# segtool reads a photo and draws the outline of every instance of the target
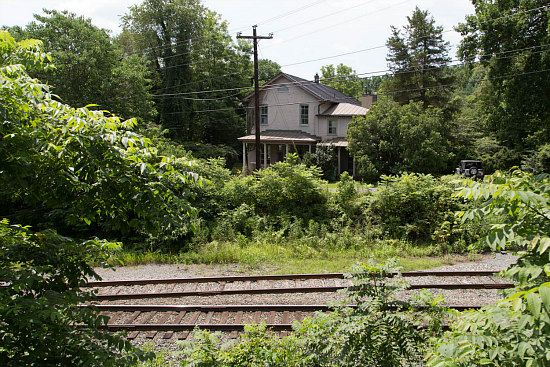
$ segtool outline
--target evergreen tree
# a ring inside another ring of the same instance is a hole
[[[385,84],[385,91],[392,94],[395,101],[405,105],[410,101],[421,102],[426,106],[444,107],[449,97],[448,88],[437,87],[451,83],[451,79],[445,67],[449,64],[448,49],[449,43],[443,41],[442,34],[443,30],[441,26],[436,26],[433,17],[429,17],[428,11],[422,11],[417,7],[413,13],[408,19],[408,25],[403,27],[403,36],[400,30],[392,26],[392,35],[387,42],[389,52],[387,59],[390,69],[394,75],[393,79]]]

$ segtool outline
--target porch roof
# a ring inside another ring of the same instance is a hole
[[[348,147],[348,141],[343,137],[339,137],[332,139],[323,141],[318,143],[317,146],[325,146],[344,147]]]
[[[313,135],[297,130],[269,130],[265,131],[260,131],[260,143],[279,144],[315,144],[319,139]],[[238,140],[244,143],[255,143],[255,134],[248,135],[238,138]]]
[[[322,113],[318,114],[321,116],[327,116],[336,117],[340,116],[344,117],[355,116],[363,116],[367,113],[368,109],[361,106],[358,106],[354,104],[346,103],[338,103],[332,105]]]

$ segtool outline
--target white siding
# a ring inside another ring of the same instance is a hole
[[[260,127],[261,131],[270,130],[300,130],[313,135],[317,135],[316,127],[317,123],[317,107],[319,103],[312,95],[306,92],[301,88],[292,84],[290,80],[282,77],[271,87],[267,90],[260,93],[260,105],[268,105],[268,124]],[[309,104],[309,125],[300,125],[300,105]],[[289,88],[287,92],[279,92],[276,84],[283,84],[280,86]],[[253,101],[249,106],[253,106]]]
[[[325,103],[321,104],[315,97],[298,86],[294,85],[292,81],[282,76],[272,85],[260,93],[260,105],[268,105],[268,124],[262,124],[260,127],[261,131],[270,130],[299,130],[321,138],[323,140],[331,139],[337,137],[345,137],[348,125],[352,118],[350,117],[334,117],[318,116],[319,113],[324,111],[330,107],[332,103]],[[309,125],[302,125],[300,119],[300,106],[305,104],[309,105]],[[328,119],[333,119],[338,120],[337,135],[328,135]],[[248,106],[253,107],[253,98]],[[278,85],[286,91],[279,91]],[[252,125],[252,133],[255,131]]]

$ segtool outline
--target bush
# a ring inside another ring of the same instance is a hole
[[[377,190],[372,194],[370,203],[366,214],[372,224],[380,228],[388,236],[393,238],[424,242],[435,240],[440,243],[446,250],[448,246],[460,241],[463,236],[475,239],[480,234],[474,225],[470,227],[463,226],[455,219],[455,212],[463,208],[461,201],[457,198],[451,197],[455,186],[451,183],[439,180],[430,175],[414,174],[404,174],[399,176],[383,176]],[[464,240],[460,247],[464,250]]]
[[[1,366],[123,366],[151,357],[135,349],[126,341],[117,336],[101,330],[100,326],[107,323],[108,318],[100,315],[94,308],[77,306],[92,301],[92,293],[79,289],[90,279],[99,279],[87,262],[86,256],[98,255],[107,243],[93,240],[82,243],[77,243],[50,230],[35,234],[27,228],[8,224],[6,219],[0,222],[0,278],[3,284],[0,288],[0,361]]]
[[[517,170],[509,174],[495,173],[490,179],[490,183],[471,182],[456,194],[467,199],[483,202],[478,207],[461,213],[463,220],[467,221],[476,218],[493,218],[498,221],[493,227],[491,233],[482,241],[494,251],[504,250],[510,246],[523,249],[517,262],[504,273],[504,277],[514,280],[516,284],[515,288],[506,292],[508,297],[495,305],[461,313],[451,325],[451,330],[436,341],[436,346],[430,353],[427,365],[431,367],[465,367],[482,365],[546,367],[550,365],[550,263],[549,259],[550,239],[550,176],[546,174],[533,175]]]
[[[312,167],[320,167],[322,174],[322,178],[328,181],[332,181],[336,180],[337,176],[337,171],[335,167],[337,167],[337,155],[334,147],[329,145],[330,146],[320,146],[316,148],[315,152],[311,153],[310,152],[306,152],[302,160],[305,165]]]
[[[267,168],[256,173],[252,176],[234,178],[226,184],[223,190],[229,208],[236,208],[245,203],[253,207],[257,215],[267,216],[288,215],[308,219],[314,217],[323,207],[326,201],[326,196],[324,195],[319,170],[315,168],[309,168],[302,164],[297,164],[297,155],[290,154],[285,162],[278,162]]]

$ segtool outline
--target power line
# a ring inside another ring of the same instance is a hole
[[[340,25],[354,21],[358,19],[363,18],[369,15],[380,12],[411,1],[412,0],[405,0],[401,2],[396,4],[395,4],[373,11],[366,13],[361,15],[341,22],[326,26],[322,28],[306,33],[302,34],[298,36],[285,41],[271,47],[279,46],[282,44],[311,35]]]
[[[374,1],[367,1],[367,2],[347,8],[334,12],[332,12],[323,16],[316,18],[303,22],[282,28],[275,31],[273,32],[275,33],[284,31],[295,27],[302,26],[309,23],[329,17],[331,17],[337,14],[351,10],[352,10],[359,7],[364,6]]]
[[[281,19],[289,15],[291,15],[299,12],[326,1],[327,0],[319,0],[291,11],[282,14],[261,22],[257,23],[262,25],[273,21]]]
[[[311,3],[303,6],[293,10],[288,11],[284,13],[280,14],[261,22],[257,23],[258,25],[262,25],[285,17],[299,12],[319,4],[328,0],[318,0]],[[204,40],[204,37],[189,38],[191,39],[173,43],[169,45],[161,46],[146,48],[140,51],[137,51],[132,53],[128,53],[129,55],[138,53],[150,50],[160,50],[175,47],[182,43],[186,43],[192,41]],[[231,33],[234,31],[240,31],[246,29],[250,27],[243,28],[227,30],[227,33]],[[195,52],[197,51],[190,51],[187,53],[179,54],[180,56]],[[202,49],[206,51],[212,48],[213,46]],[[168,57],[174,57],[173,55]]]
[[[550,72],[550,69],[543,69],[545,70],[540,70],[521,73],[511,74],[497,77],[485,78],[471,81],[452,83],[439,85],[427,87],[420,88],[406,89],[388,92],[379,93],[378,95],[390,95],[400,93],[410,92],[440,88],[443,88],[460,85],[475,84],[482,82],[509,78],[528,75],[538,74],[546,72]],[[226,111],[235,110],[235,108],[224,108],[220,109],[210,109],[206,110],[192,111],[195,113],[202,113],[209,112]],[[269,105],[275,107],[304,104],[304,100],[299,102],[293,102],[282,104]],[[243,109],[252,109],[253,107],[242,106]],[[185,112],[174,112],[169,114],[179,114]],[[334,99],[337,101],[342,99]],[[354,98],[360,97],[359,95]]]
[[[299,62],[290,64],[283,65],[280,67],[284,67],[297,65],[312,62],[343,56],[356,53],[387,47],[386,45],[379,45],[381,46],[376,46],[366,49],[354,51],[347,53],[321,58]],[[487,19],[483,22],[487,22],[507,18],[534,11],[548,8],[550,5],[546,5],[548,6],[543,6],[514,13],[491,19]],[[191,63],[185,63],[187,64],[182,64],[170,66],[169,68],[173,68],[179,66],[185,66],[193,64]],[[446,33],[456,31],[452,29],[442,31],[442,33]],[[169,88],[175,88],[178,86],[168,87]],[[187,83],[183,85],[193,84],[191,83]],[[163,88],[161,90],[165,90],[168,88]],[[450,45],[453,47],[458,45]],[[226,74],[229,76],[234,74]],[[428,37],[427,35],[423,38]]]
[[[169,93],[156,95],[156,97],[166,96],[168,97],[195,94],[199,94],[231,91],[253,89],[250,87],[240,87],[238,88],[232,88],[213,90],[206,90],[194,92]],[[262,91],[270,90],[278,88],[282,86],[293,86],[312,82],[312,80],[305,80],[305,81],[281,83],[271,87],[270,86],[262,88]],[[507,54],[513,52],[517,52],[544,47],[550,46],[550,44],[543,44],[519,49],[503,51],[495,54]],[[436,69],[440,67],[414,68],[404,70],[391,74],[394,75],[404,74],[409,73]],[[360,73],[355,74],[355,76],[378,74],[391,72],[390,69]],[[338,76],[333,78],[325,79],[325,82],[331,82],[344,81],[349,79],[349,77],[344,77]],[[525,56],[525,54],[519,54],[521,55],[502,56],[504,57],[493,58],[496,60],[509,58],[519,56]],[[530,53],[527,55],[550,51],[547,49]],[[459,64],[449,65],[449,67],[470,64],[467,62]],[[454,59],[449,62],[461,61],[459,59]],[[486,56],[492,55],[491,53]],[[484,54],[479,56],[485,56]]]
[[[290,64],[283,65],[282,67],[292,66],[306,63],[318,61],[341,56],[382,48],[387,47],[386,45],[382,45],[376,46],[370,48],[337,55],[311,60],[304,61]],[[506,18],[537,10],[548,8],[550,6],[542,6],[537,8],[524,10],[524,11],[514,13],[495,18],[490,19],[486,19],[485,22]],[[180,84],[180,85],[163,88],[158,89],[152,92],[171,89],[192,84],[198,83],[200,82],[188,82],[190,83]],[[245,73],[248,71],[242,71],[244,72],[231,73],[220,76],[214,78],[204,79],[207,80],[212,80],[226,76],[236,75]],[[195,64],[197,63],[186,63],[184,64],[180,64],[174,65],[160,69],[162,70],[170,68],[174,68],[180,66],[186,66]],[[444,33],[454,31],[453,29],[447,30],[441,32]],[[451,45],[452,47],[457,46],[455,45]]]

